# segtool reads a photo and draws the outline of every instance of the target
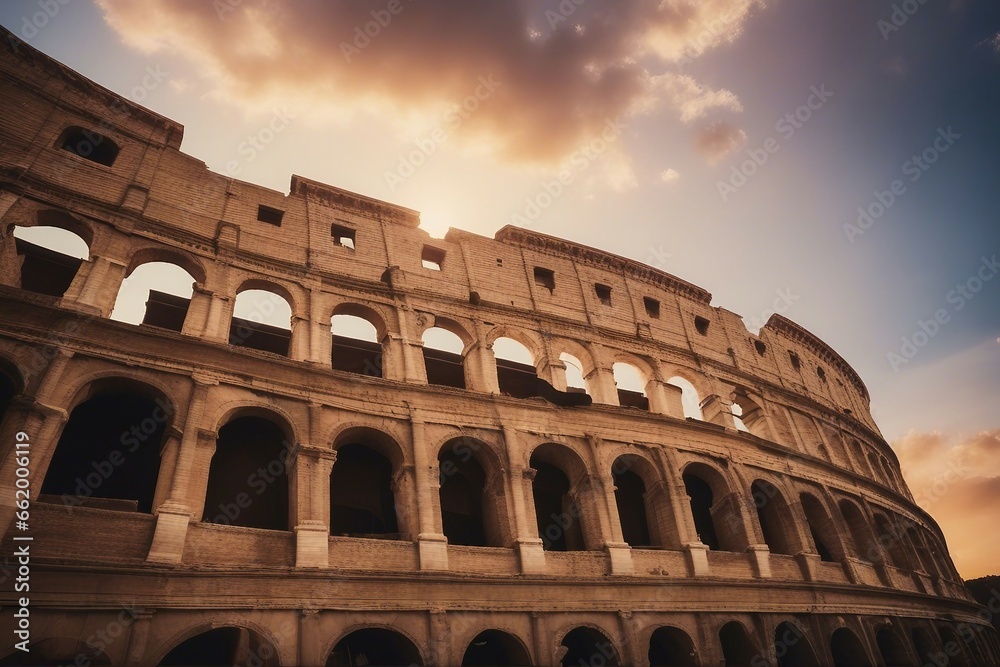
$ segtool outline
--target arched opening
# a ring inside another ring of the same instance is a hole
[[[330,475],[330,530],[332,535],[389,539],[400,539],[400,533],[395,508],[395,497],[393,485],[393,464],[380,452],[363,441],[358,443],[353,439],[337,447],[337,458]]]
[[[559,355],[559,360],[565,365],[565,373],[566,391],[570,393],[578,393],[589,394],[586,382],[583,363],[575,356],[564,352]]]
[[[889,627],[883,627],[877,631],[876,639],[879,651],[886,667],[915,667],[911,658],[901,638]]]
[[[838,628],[832,635],[830,641],[830,648],[834,667],[869,667],[872,663],[863,646],[855,634],[849,628]]]
[[[280,663],[277,652],[271,643],[257,632],[242,627],[222,627],[206,631],[184,641],[174,648],[157,664],[163,667],[229,667],[233,665],[258,665],[262,667],[278,667]]]
[[[790,622],[783,622],[776,627],[774,635],[774,649],[778,667],[819,667],[819,661],[808,639],[800,627]]]
[[[881,562],[881,551],[875,541],[869,525],[861,511],[855,504],[847,500],[842,500],[839,504],[839,508],[847,526],[855,547],[856,556],[861,559],[873,563]]]
[[[684,378],[678,376],[674,376],[667,380],[667,384],[672,385],[681,389],[682,395],[681,399],[684,417],[699,420],[703,420],[703,414],[700,406],[701,402],[698,392],[692,383]]]
[[[500,522],[499,502],[502,497],[502,484],[498,479],[489,477],[480,460],[480,452],[485,445],[471,438],[456,438],[445,445],[439,453],[440,497],[443,530],[449,544],[469,546],[502,546],[504,542]]]
[[[154,326],[178,332],[182,331],[192,297],[195,278],[183,268],[175,264],[157,261],[145,263],[138,267],[122,282],[110,319],[127,323]]]
[[[749,545],[740,505],[737,498],[729,490],[728,485],[723,476],[713,468],[703,463],[692,463],[684,469],[682,477],[690,503],[693,521],[700,540],[712,550],[742,552]]]
[[[718,631],[726,667],[751,667],[752,662],[759,652],[746,629],[742,624],[736,621],[730,621]]]
[[[655,630],[651,636],[648,657],[650,667],[687,667],[697,665],[697,657],[694,645],[690,637],[684,631],[674,627],[660,627]]]
[[[754,401],[747,395],[746,391],[741,389],[735,392],[733,401],[732,412],[737,429],[743,430],[763,439],[774,440],[768,426],[764,411],[759,404]]]
[[[583,524],[582,497],[589,489],[574,488],[568,473],[575,479],[582,477],[582,462],[565,447],[549,444],[538,447],[532,454],[529,466],[536,471],[532,488],[539,537],[543,540],[543,549],[551,551],[578,551],[587,549]]]
[[[422,337],[423,343],[423,354],[428,384],[466,389],[463,353],[465,346],[461,338],[456,334],[440,327],[433,327],[425,330]]]
[[[356,309],[334,314],[331,319],[332,351],[332,369],[374,377],[384,377],[383,362],[383,353],[378,325],[370,319],[361,316],[362,311]]]
[[[822,561],[829,562],[834,562],[844,557],[837,534],[837,529],[827,513],[825,508],[819,500],[810,494],[802,493],[799,498],[805,514],[810,535],[817,552],[820,556]]]
[[[107,167],[111,167],[115,161],[120,151],[120,147],[108,137],[88,129],[77,126],[71,126],[64,130],[57,141],[56,147],[88,160]]]
[[[510,634],[499,630],[487,630],[478,634],[470,643],[465,652],[461,663],[463,667],[495,667],[508,666],[527,667],[531,665],[530,656],[522,643],[517,638]]]
[[[613,364],[613,372],[620,406],[633,407],[643,410],[649,410],[649,401],[645,391],[646,381],[639,369],[629,363],[620,362]]]
[[[54,497],[49,500],[71,506],[79,505],[122,511],[152,512],[164,435],[173,415],[172,407],[154,391],[144,386],[133,386],[129,383],[110,382],[89,388],[89,397],[74,408],[63,430],[46,473],[41,492]]]
[[[612,475],[615,488],[615,498],[624,540],[633,548],[649,547],[653,545],[646,505],[646,488],[643,479],[631,469],[634,457],[619,456],[612,465]]]
[[[920,534],[914,527],[911,526],[906,529],[906,535],[908,540],[912,545],[915,552],[922,571],[928,574],[935,575],[939,574],[935,566],[935,562],[930,553]]]
[[[757,480],[750,486],[756,510],[758,520],[765,542],[772,553],[788,555],[793,555],[799,551],[796,536],[794,519],[786,501],[778,489],[772,484],[764,480]]]
[[[917,656],[920,665],[934,665],[934,656],[936,652],[934,641],[929,633],[922,628],[914,627],[911,632],[911,637]]]
[[[499,389],[501,394],[519,398],[528,398],[538,395],[538,379],[533,356],[526,346],[510,338],[500,337],[493,342],[492,347],[496,363],[497,376]]]
[[[291,463],[291,438],[285,428],[276,423],[276,417],[248,415],[234,418],[219,430],[215,452],[210,463],[203,522],[273,530],[289,530],[289,487],[287,470]]]
[[[581,665],[605,665],[610,667],[619,665],[619,659],[618,654],[611,640],[600,631],[589,627],[578,627],[567,633],[561,642],[561,646],[567,649],[561,660],[560,665],[564,667],[577,667]]]
[[[966,652],[966,648],[963,641],[961,641],[952,629],[947,627],[938,627],[938,633],[943,649],[949,660],[947,664],[951,667],[969,667],[969,663]]]
[[[13,231],[16,252],[21,261],[20,268],[19,287],[24,290],[55,297],[62,297],[71,285],[81,265],[89,258],[90,252],[88,244],[82,237],[75,233],[60,227],[43,226],[15,227]]]
[[[249,288],[238,292],[230,329],[229,344],[285,356],[289,355],[291,336],[291,321],[292,311],[289,301],[277,292],[264,288]]]
[[[889,554],[890,563],[895,567],[911,571],[912,566],[903,546],[904,533],[887,519],[885,515],[876,512],[873,517],[879,541]]]
[[[340,640],[333,649],[326,662],[326,667],[356,667],[401,666],[419,667],[424,664],[417,648],[407,637],[398,632],[381,628],[365,628],[352,632]]]
[[[714,504],[714,496],[711,486],[700,477],[691,473],[686,473],[682,476],[686,492],[689,497],[691,509],[696,531],[701,542],[713,550],[720,550],[720,544],[716,532],[712,512],[712,508]]]

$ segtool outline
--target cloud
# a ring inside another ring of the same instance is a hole
[[[668,168],[660,173],[660,181],[664,183],[670,183],[675,181],[680,178],[680,174],[676,170],[672,168]]]
[[[683,122],[691,122],[711,110],[738,112],[743,108],[732,91],[708,89],[690,77],[666,72],[667,67],[737,39],[757,0],[605,0],[532,2],[528,0],[383,0],[367,3],[342,1],[288,0],[279,3],[268,0],[98,0],[108,23],[129,44],[146,52],[173,51],[194,62],[210,80],[218,97],[247,106],[287,106],[318,119],[349,118],[360,112],[372,112],[398,122],[444,113],[481,92],[483,78],[499,83],[456,130],[456,136],[470,144],[488,147],[496,156],[513,161],[556,163],[584,141],[599,135],[607,120],[669,109]]]
[[[726,122],[718,121],[701,130],[695,138],[695,149],[710,163],[717,163],[727,155],[737,150],[745,143],[747,136],[744,131]]]
[[[967,578],[1000,573],[994,556],[1000,548],[1000,535],[993,529],[1000,514],[1000,429],[992,429],[969,437],[949,436],[939,432],[923,433],[910,432],[892,444],[899,457],[903,474],[918,504],[932,514],[948,538],[949,549],[962,575]]]

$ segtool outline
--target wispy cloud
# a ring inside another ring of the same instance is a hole
[[[170,50],[196,63],[221,97],[245,105],[289,104],[317,118],[349,117],[358,112],[371,112],[396,121],[412,120],[414,114],[442,113],[470,95],[480,77],[491,76],[501,84],[495,95],[463,124],[456,137],[463,143],[486,147],[503,160],[554,164],[599,132],[607,120],[667,110],[687,124],[712,110],[736,114],[743,106],[731,91],[709,89],[689,76],[666,71],[674,63],[736,39],[758,0],[589,0],[584,3],[537,3],[526,0],[388,0],[378,3],[302,0],[217,0],[211,3],[182,0],[98,0],[107,20],[128,44],[148,52]]]

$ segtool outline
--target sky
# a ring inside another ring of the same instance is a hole
[[[287,193],[292,173],[422,211],[422,227],[438,238],[451,226],[489,236],[512,223],[645,262],[710,290],[714,305],[739,313],[755,332],[775,309],[828,342],[859,372],[871,392],[873,416],[898,454],[913,492],[942,524],[961,572],[968,578],[1000,572],[981,530],[1000,519],[1000,164],[1000,3],[990,0],[674,0],[662,3],[645,0],[377,0],[369,3],[247,0],[9,0],[0,5],[0,23],[42,51],[119,94],[185,125],[182,150],[205,161],[210,169]]]

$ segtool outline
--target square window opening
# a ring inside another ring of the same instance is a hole
[[[425,245],[423,248],[421,258],[423,268],[438,271],[442,271],[443,263],[445,256],[445,250],[431,246]]]
[[[657,319],[660,317],[660,303],[658,300],[648,297],[644,297],[643,299],[646,312],[650,318]]]
[[[540,267],[534,267],[534,279],[536,286],[547,289],[550,293],[554,292],[555,285],[554,278],[554,271]]]
[[[260,204],[258,208],[257,220],[263,222],[276,226],[281,226],[284,211]]]
[[[611,295],[611,287],[603,284],[595,284],[595,292],[599,300],[604,306],[612,306]]]
[[[703,335],[707,335],[708,333],[710,322],[709,320],[705,318],[700,316],[695,316],[695,327],[699,334]]]
[[[356,246],[355,244],[356,234],[356,230],[334,223],[331,227],[331,235],[335,245],[346,247],[354,250]]]

